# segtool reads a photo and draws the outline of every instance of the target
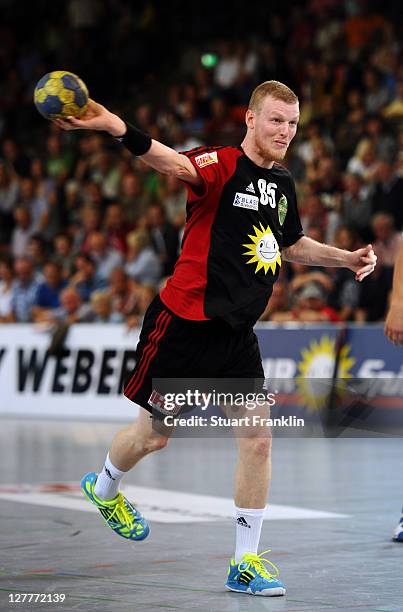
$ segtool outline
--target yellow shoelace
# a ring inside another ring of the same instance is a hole
[[[126,506],[124,498],[122,494],[119,494],[117,503],[114,508],[109,517],[109,521],[116,516],[119,521],[124,524],[130,529],[133,527],[134,521],[132,516]]]
[[[244,571],[245,571],[251,567],[261,575],[271,581],[279,576],[279,570],[276,565],[269,560],[263,557],[266,553],[270,552],[270,549],[264,551],[258,555],[249,553],[244,554],[242,561],[248,564]],[[268,571],[267,570],[264,564],[266,564],[274,569],[275,573],[273,574]]]

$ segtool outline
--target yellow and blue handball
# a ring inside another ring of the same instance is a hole
[[[73,116],[79,118],[84,114],[87,109],[88,103],[88,90],[84,82],[76,75],[67,71],[53,71],[43,76],[38,82],[34,91],[34,102],[37,109],[41,115],[47,119],[64,118],[69,116]]]

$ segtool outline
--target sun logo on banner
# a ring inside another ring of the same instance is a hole
[[[255,274],[261,269],[264,269],[265,275],[270,269],[274,275],[276,272],[276,265],[281,266],[281,259],[279,247],[276,239],[270,227],[269,226],[265,229],[261,222],[260,224],[260,229],[253,225],[255,235],[247,234],[252,241],[252,243],[241,245],[250,250],[242,254],[244,255],[252,257],[245,263],[250,264],[256,263]]]
[[[333,376],[336,356],[335,345],[335,339],[331,339],[326,335],[321,337],[320,341],[313,340],[308,347],[301,350],[302,360],[297,365],[300,373],[296,378],[297,387],[299,394],[305,405],[311,412],[324,408],[328,400],[331,389],[331,383]],[[339,357],[338,370],[338,379],[348,379],[352,378],[351,369],[357,360],[349,355],[352,346],[346,344],[341,349]]]

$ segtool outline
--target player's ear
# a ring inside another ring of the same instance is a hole
[[[255,121],[255,112],[250,109],[249,108],[246,112],[245,118],[245,122],[247,126],[248,129],[254,129]]]

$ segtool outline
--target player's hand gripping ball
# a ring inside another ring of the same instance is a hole
[[[34,91],[34,102],[37,109],[41,115],[47,119],[64,118],[69,116],[73,116],[79,118],[86,112],[88,103],[88,91],[84,82],[77,76],[71,72],[63,71],[55,71],[48,73],[39,80]]]

